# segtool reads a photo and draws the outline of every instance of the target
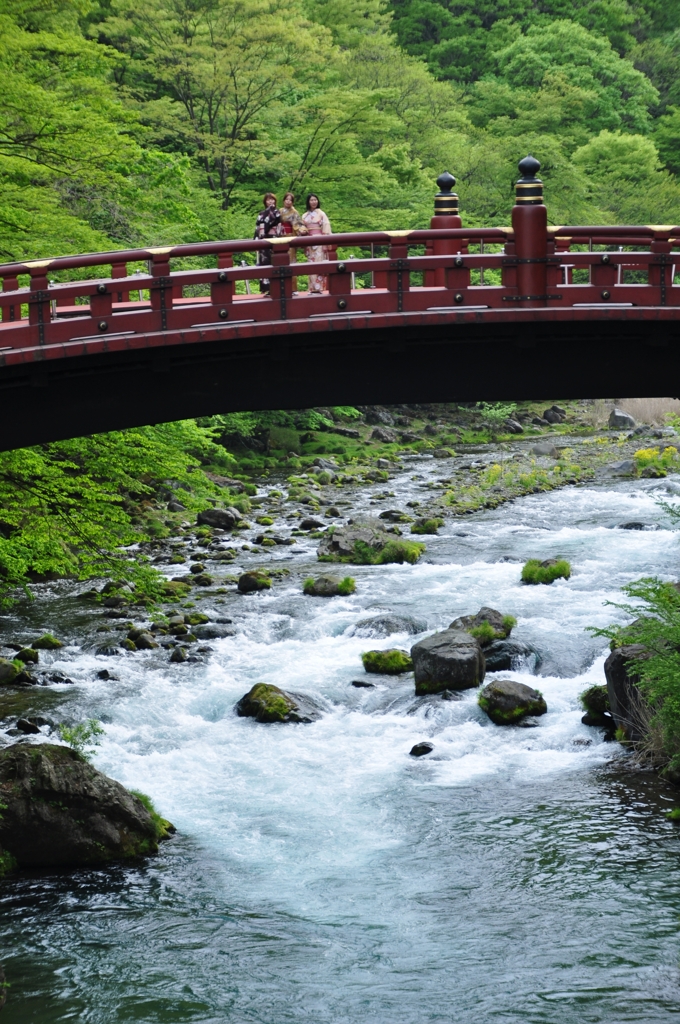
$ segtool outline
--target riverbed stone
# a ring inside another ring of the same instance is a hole
[[[610,429],[632,429],[636,427],[636,421],[631,415],[616,407],[611,412],[609,417],[608,424]]]
[[[271,579],[263,573],[257,570],[253,570],[243,574],[239,577],[238,584],[238,591],[243,594],[248,594],[271,588]]]
[[[484,652],[487,672],[491,672],[526,669],[535,673],[543,660],[537,650],[525,642],[510,638],[503,640],[496,640],[484,647]]]
[[[447,689],[462,690],[476,687],[483,681],[485,673],[485,659],[479,641],[466,632],[460,630],[446,629],[420,641],[411,648],[411,656],[414,666],[416,694],[437,693]]]
[[[428,741],[424,741],[414,745],[409,752],[412,757],[422,757],[432,752],[434,748],[434,744]]]
[[[396,432],[388,427],[383,427],[381,426],[374,429],[371,434],[371,439],[379,441],[383,443],[396,443],[398,440],[398,436]]]
[[[0,686],[13,685],[22,669],[10,660],[4,658],[0,658]]]
[[[316,554],[321,561],[343,561],[355,564],[375,564],[383,562],[414,563],[425,550],[425,546],[412,541],[403,541],[387,530],[383,522],[375,518],[367,518],[353,521],[343,526],[328,531],[321,540]]]
[[[548,441],[544,441],[536,444],[530,449],[532,453],[539,456],[546,456],[556,459],[560,456],[558,450],[552,442]]]
[[[63,643],[51,634],[50,633],[46,633],[34,640],[31,645],[31,648],[35,650],[54,650],[64,647]]]
[[[381,638],[398,633],[406,633],[410,635],[415,635],[426,630],[427,622],[408,616],[388,613],[360,620],[349,631],[349,635],[370,638]]]
[[[236,710],[239,717],[251,717],[261,723],[282,723],[286,722],[309,723],[320,717],[320,709],[310,697],[289,693],[271,684],[257,683],[237,702]]]
[[[49,744],[34,746],[16,744],[0,752],[0,799],[4,805],[0,825],[0,847],[12,856],[20,868],[77,867],[91,866],[157,853],[159,840],[167,836],[172,826],[154,818],[141,801],[119,783],[100,772],[75,751],[65,746]]]
[[[229,508],[230,509],[208,509],[199,513],[197,517],[197,524],[210,526],[225,530],[232,530],[240,520],[241,516],[237,510]]]
[[[651,657],[649,650],[643,644],[629,644],[616,648],[609,656],[605,662],[604,668],[611,712],[617,727],[623,729],[628,739],[638,741],[643,738],[647,730],[650,713],[639,689],[639,671],[636,671],[636,664]]]
[[[540,691],[521,683],[508,679],[498,679],[486,685],[482,690],[478,699],[479,706],[483,709],[495,724],[500,725],[514,724],[528,716],[539,716],[547,713],[547,705]]]
[[[303,590],[304,594],[308,596],[331,597],[340,595],[340,578],[332,576],[324,575],[314,580],[310,580],[305,583]]]

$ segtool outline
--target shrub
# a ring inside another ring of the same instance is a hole
[[[361,655],[364,668],[366,672],[394,675],[412,671],[413,665],[411,658],[407,653],[398,649],[389,649],[384,651],[368,651]]]
[[[71,747],[78,754],[86,760],[90,760],[94,753],[93,749],[87,749],[87,744],[91,743],[98,747],[100,742],[99,738],[105,731],[97,719],[91,719],[73,726],[69,726],[61,722],[57,727],[58,734],[61,740]]]
[[[269,449],[283,450],[285,453],[292,452],[299,454],[301,450],[301,446],[300,437],[297,431],[288,427],[272,426],[269,432]]]
[[[503,615],[502,622],[506,637],[510,634],[513,628],[517,625],[517,621],[515,617],[511,615],[507,614]]]
[[[569,579],[571,574],[570,563],[564,559],[551,559],[541,562],[536,559],[531,559],[523,566],[521,577],[523,583],[532,585],[543,584],[549,585],[559,578]]]
[[[481,645],[487,644],[499,638],[499,636],[489,622],[483,622],[479,625],[471,628],[466,631],[479,640]]]
[[[338,585],[338,593],[342,596],[347,596],[356,592],[356,583],[353,577],[347,576],[342,579]]]

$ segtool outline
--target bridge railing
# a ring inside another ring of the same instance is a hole
[[[153,344],[180,343],[189,331],[237,330],[245,324],[272,323],[327,322],[352,315],[356,317],[449,313],[484,316],[484,312],[539,308],[562,310],[590,307],[680,307],[680,286],[674,286],[676,262],[680,263],[680,226],[548,226],[537,162],[529,156],[521,164],[511,228],[463,228],[451,175],[441,175],[430,228],[405,231],[361,232],[261,240],[229,240],[70,256],[0,265],[0,356],[14,350],[87,346],[93,340],[105,340],[108,348],[123,347],[136,335],[154,336]],[[298,287],[309,273],[328,280],[323,294],[311,294]],[[307,262],[305,248],[327,246],[328,260]],[[242,261],[267,250],[271,263],[256,265]],[[53,281],[51,275],[70,276],[84,270],[82,280]],[[270,281],[268,294],[251,292],[264,278]],[[208,264],[190,269],[177,268],[188,259]]]

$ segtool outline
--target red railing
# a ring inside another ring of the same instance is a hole
[[[524,309],[550,309],[558,320],[566,309],[609,307],[680,308],[680,286],[674,285],[676,262],[680,263],[680,227],[648,226],[578,226],[548,227],[537,178],[527,175],[518,182],[518,200],[512,212],[513,228],[463,228],[450,186],[439,193],[432,227],[426,230],[369,232],[314,236],[312,244],[328,246],[329,259],[322,263],[306,263],[304,251],[310,244],[309,237],[211,242],[62,257],[0,265],[3,289],[0,293],[0,363],[11,351],[84,344],[94,340],[134,340],[134,335],[159,335],[158,345],[168,333],[222,328],[226,331],[248,324],[289,324],[298,320],[334,322],[338,317],[447,312],[505,315]],[[322,295],[313,295],[297,287],[309,273],[325,276],[329,285]],[[271,251],[271,265],[251,265],[239,260],[262,250]],[[75,281],[53,279],[98,267],[107,272]],[[251,285],[267,277],[271,282],[269,294],[250,294]],[[188,260],[210,264],[189,269],[177,267]],[[133,264],[143,264],[145,269],[130,273]]]

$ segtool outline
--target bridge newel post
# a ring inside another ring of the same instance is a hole
[[[127,264],[123,262],[111,264],[111,279],[118,279],[127,277]],[[123,290],[117,292],[117,302],[125,302],[129,301],[129,290],[121,291]]]
[[[280,304],[280,313],[281,319],[287,319],[287,301],[292,298],[293,284],[291,266],[290,248],[286,238],[273,240],[272,257],[272,270],[270,292],[272,300],[278,300]]]
[[[40,262],[42,265],[30,267],[30,293],[28,298],[29,310],[29,324],[36,328],[31,332],[32,344],[44,345],[47,341],[46,332],[51,319],[51,312],[47,271],[50,261]]]
[[[155,280],[150,289],[151,306],[152,310],[160,314],[160,327],[163,331],[167,329],[167,320],[168,312],[172,310],[173,296],[173,289],[170,276],[170,266],[168,250],[152,252],[150,263],[150,274]]]
[[[434,206],[435,213],[430,222],[430,227],[434,229],[457,228],[462,227],[462,221],[459,215],[459,196],[453,190],[457,179],[445,170],[436,180],[439,190],[435,195]],[[455,283],[447,279],[447,272],[445,268],[425,272],[425,286],[454,287],[464,287],[469,284],[469,271],[463,271],[467,276],[467,281],[456,279]],[[467,251],[467,245],[463,246],[455,239],[437,239],[429,243],[427,255],[453,255]]]
[[[218,313],[221,319],[228,319],[234,293],[234,283],[224,272],[233,267],[233,254],[229,252],[218,253],[217,279],[211,283],[211,304],[221,307]],[[226,312],[226,317],[222,311]]]
[[[17,317],[17,305],[3,304],[0,297],[0,312],[3,322],[9,321],[13,321],[20,318],[20,306],[19,309],[19,314]],[[16,291],[19,287],[18,278],[15,276],[3,278],[3,291]]]
[[[535,176],[540,168],[540,162],[529,154],[518,164],[521,176],[516,185],[516,199],[512,211],[512,223],[517,263],[517,284],[519,292],[518,301],[520,305],[546,306],[548,237],[547,228],[547,210],[543,202],[543,182]]]

